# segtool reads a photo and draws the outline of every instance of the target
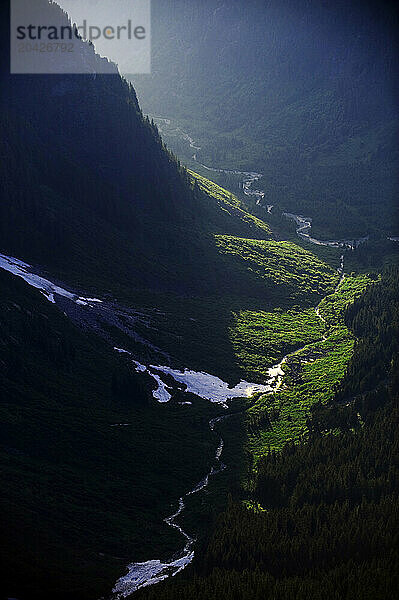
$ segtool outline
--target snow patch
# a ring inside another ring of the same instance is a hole
[[[0,267],[9,272],[21,278],[31,286],[39,290],[51,303],[55,303],[55,294],[66,298],[80,305],[89,305],[92,303],[101,303],[101,300],[94,298],[84,298],[66,290],[44,278],[29,271],[33,268],[28,264],[16,258],[0,254]]]
[[[285,358],[278,364],[269,368],[267,372],[267,380],[265,384],[252,383],[242,380],[235,387],[230,387],[228,383],[213,375],[188,369],[182,371],[165,366],[151,365],[147,367],[132,358],[132,362],[136,365],[136,371],[141,372],[147,372],[156,382],[158,387],[152,393],[154,398],[160,402],[167,402],[171,399],[171,395],[169,391],[170,387],[165,383],[157,372],[160,372],[172,376],[175,381],[185,386],[185,392],[194,394],[199,397],[221,405],[226,408],[228,400],[235,398],[251,397],[256,393],[269,393],[277,389],[281,382],[284,372],[282,366],[285,362]],[[115,347],[116,352],[125,353],[131,356],[131,352]],[[191,402],[179,402],[179,404],[191,404]]]
[[[167,402],[171,399],[171,395],[167,390],[171,388],[165,384],[162,380],[160,376],[151,372],[146,366],[140,363],[132,358],[132,362],[133,362],[135,366],[135,370],[142,373],[147,372],[156,382],[158,386],[152,393],[153,396],[157,401],[162,403]],[[127,354],[131,356],[130,352],[126,350],[115,347],[114,346],[114,350],[118,352]]]
[[[267,393],[272,389],[269,383],[265,385],[261,384],[250,383],[242,380],[240,383],[233,387],[229,387],[229,384],[217,377],[204,372],[198,372],[187,369],[183,371],[176,370],[169,367],[150,365],[150,369],[160,371],[173,377],[176,381],[185,385],[186,391],[208,400],[214,403],[218,403],[226,406],[226,401],[233,398],[246,397],[251,397],[254,393],[261,392]]]

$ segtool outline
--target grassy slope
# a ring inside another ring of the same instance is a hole
[[[272,234],[272,232],[269,225],[259,218],[250,213],[246,204],[236,196],[224,188],[195,172],[188,170],[193,180],[199,187],[203,191],[209,196],[215,199],[222,210],[229,215],[233,215],[239,220],[255,230],[254,233],[260,233],[268,237]]]
[[[76,330],[56,309],[21,282],[1,272],[4,288],[2,294],[2,316],[4,361],[2,421],[5,443],[0,454],[4,470],[2,508],[19,527],[13,532],[5,528],[3,548],[9,548],[12,535],[16,541],[7,558],[11,581],[17,581],[22,562],[28,592],[44,578],[42,561],[33,561],[34,556],[43,557],[52,574],[47,585],[60,598],[73,588],[74,597],[100,593],[131,558],[146,559],[158,552],[175,549],[179,542],[174,532],[167,529],[158,521],[166,506],[208,469],[215,439],[207,431],[206,420],[215,409],[200,401],[188,410],[171,403],[161,407],[149,398],[147,383],[121,368],[122,357],[113,357],[99,341]],[[229,379],[248,377],[263,380],[265,369],[288,351],[320,337],[321,325],[312,308],[338,282],[335,270],[296,243],[226,235],[222,227],[214,232],[213,247],[224,266],[224,279],[217,274],[218,295],[189,296],[135,291],[123,297],[138,310],[147,311],[150,318],[137,322],[137,331],[171,354],[173,361],[187,367],[204,369]],[[301,401],[300,391],[283,391],[274,398],[283,417],[276,419],[277,445],[284,439],[300,434],[308,406]],[[269,237],[267,226],[263,221],[247,219],[245,206],[216,185],[200,182],[212,195],[203,201],[223,203],[230,219],[253,229],[254,236]],[[270,444],[270,432],[262,432],[261,436],[249,438],[252,451]],[[112,422],[131,422],[130,428],[109,428]],[[261,399],[250,412],[250,417],[265,408]],[[36,493],[25,496],[26,481]],[[233,274],[238,287],[226,287]],[[232,424],[231,440],[241,428]],[[192,511],[202,519],[201,505]],[[347,355],[353,342],[345,338]],[[332,311],[326,300],[325,315]],[[143,352],[143,360],[155,358]],[[35,522],[41,526],[35,536]],[[23,542],[34,538],[32,546]],[[10,595],[19,591],[10,587]]]
[[[269,366],[276,363],[280,357],[290,351],[321,338],[324,328],[314,309],[310,308],[303,311],[291,310],[284,312],[278,310],[273,312],[255,311],[243,311],[236,313],[234,323],[230,331],[230,337],[237,356],[241,364],[247,373],[256,374],[264,377]]]
[[[343,322],[344,308],[362,293],[371,280],[365,275],[353,277],[346,277],[335,292],[323,299],[319,305],[319,314],[325,321],[325,340],[315,341],[296,353],[284,367],[286,374],[282,388],[272,396],[262,396],[248,412],[249,423],[252,423],[252,432],[249,437],[249,446],[256,459],[269,448],[278,450],[282,448],[287,441],[300,439],[307,431],[306,422],[310,407],[317,402],[325,403],[332,398],[335,386],[342,379],[353,350],[354,338]],[[268,427],[256,427],[257,422],[268,423]],[[311,335],[313,322],[307,334]]]
[[[336,270],[310,251],[292,242],[280,242],[268,239],[249,239],[246,221],[241,235],[227,235],[226,230],[233,221],[243,224],[248,214],[246,205],[218,185],[194,175],[199,184],[211,196],[204,196],[204,202],[219,202],[229,211],[234,211],[225,220],[213,224],[212,246],[223,266],[219,272],[213,274],[214,280],[202,293],[195,296],[157,293],[135,292],[125,296],[124,301],[149,314],[151,323],[141,322],[137,323],[138,332],[168,352],[178,364],[208,371],[230,380],[245,376],[261,379],[265,369],[253,368],[244,360],[244,355],[252,352],[251,347],[257,347],[264,357],[263,362],[264,368],[270,360],[269,366],[288,349],[307,342],[318,335],[318,324],[314,322],[315,332],[304,331],[303,335],[297,326],[297,334],[288,334],[288,330],[298,318],[311,327],[310,318],[311,310],[298,317],[302,307],[315,306],[325,294],[331,293],[338,280]],[[270,237],[268,224],[254,217],[252,230],[253,236]],[[251,321],[255,319],[262,319],[261,329]],[[271,328],[277,332],[274,338],[270,338]],[[284,329],[278,334],[279,327]],[[239,213],[234,212],[238,206]],[[210,294],[212,288],[216,291]]]
[[[269,289],[274,288],[273,299],[278,307],[279,296],[287,295],[290,301],[300,300],[306,304],[311,303],[327,293],[337,281],[337,275],[326,264],[321,261],[311,252],[301,248],[295,243],[244,239],[228,236],[216,236],[216,244],[222,254],[233,257],[238,267],[267,282]]]
[[[374,284],[345,315],[345,320],[360,338],[342,391],[354,393],[358,400],[338,407],[330,402],[328,411],[321,406],[312,416],[312,435],[307,443],[287,445],[283,451],[265,454],[257,469],[254,497],[261,502],[249,510],[239,504],[229,503],[227,510],[220,516],[197,564],[195,580],[189,574],[137,593],[138,598],[188,599],[239,598],[251,599],[278,598],[284,599],[382,599],[394,596],[398,585],[397,521],[398,513],[397,483],[398,417],[397,392],[397,344],[392,343],[397,329],[397,273],[393,272],[382,277],[386,289]],[[361,280],[348,281],[335,305],[343,304],[361,289]],[[370,372],[374,388],[363,387],[363,380]],[[325,435],[335,428],[341,435]],[[357,411],[363,416],[354,421]]]

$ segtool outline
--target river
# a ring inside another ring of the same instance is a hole
[[[234,388],[216,376],[203,372],[197,372],[187,368],[183,370],[161,365],[144,365],[133,357],[129,351],[116,347],[115,351],[129,356],[136,371],[149,374],[154,380],[157,386],[152,392],[154,399],[160,402],[168,402],[172,397],[173,389],[163,381],[162,375],[170,375],[178,387],[184,386],[184,391],[218,404],[226,410],[229,402],[235,398],[250,397],[256,393],[271,394],[281,386],[284,374],[283,366],[296,351],[286,355],[278,364],[269,368],[267,380],[262,384],[240,381]],[[134,324],[140,317],[139,313],[113,302],[87,297],[54,283],[35,272],[30,265],[16,258],[0,254],[0,267],[23,279],[30,285],[38,289],[51,303],[59,303],[62,299],[61,308],[81,324],[97,327],[99,321],[114,325],[141,343],[150,347],[161,356],[169,358],[164,352],[138,336],[134,331]],[[185,498],[198,493],[207,487],[210,479],[226,468],[221,459],[224,443],[221,435],[216,449],[214,464],[205,476],[177,500],[177,509],[163,520],[166,524],[179,532],[185,541],[184,547],[168,560],[153,559],[142,562],[133,562],[127,566],[127,573],[117,581],[112,591],[112,599],[119,600],[125,598],[140,588],[155,584],[182,571],[193,561],[195,537],[184,530],[177,521],[185,509]],[[367,238],[359,240],[337,240],[321,241],[310,236],[312,219],[290,213],[283,213],[284,217],[294,220],[297,225],[297,234],[311,243],[353,249]],[[245,194],[256,198],[256,203],[260,204],[265,198],[264,190],[253,189],[253,185],[263,177],[261,173],[222,169],[215,169],[199,163],[206,170],[242,176],[242,189]],[[197,152],[200,148],[188,134],[178,128],[181,136],[196,151],[193,156],[193,160],[197,161]],[[229,416],[223,414],[209,421],[209,426],[212,432],[218,423]],[[342,254],[339,271],[341,275],[337,288],[344,278],[344,258]],[[129,426],[128,423],[111,424],[112,427]],[[131,319],[132,327],[126,326],[126,319]],[[270,213],[274,206],[268,205],[266,210]],[[324,322],[317,306],[316,314]],[[158,118],[169,125],[171,120]],[[69,312],[71,304],[76,308]],[[77,308],[79,316],[75,317]]]
[[[264,384],[241,381],[233,387],[216,376],[205,372],[198,372],[191,369],[178,370],[168,366],[150,364],[145,365],[135,359],[130,352],[118,347],[114,347],[115,352],[126,354],[137,372],[146,373],[154,379],[157,385],[152,393],[155,400],[161,403],[168,402],[172,398],[173,388],[162,380],[162,375],[172,376],[178,390],[183,388],[186,392],[220,405],[224,409],[228,408],[228,402],[237,398],[250,397],[257,393],[273,393],[281,384],[284,372],[282,367],[286,359],[268,369],[267,378]],[[59,306],[70,318],[82,325],[92,327],[98,332],[99,322],[117,327],[130,336],[134,335],[133,329],[126,326],[126,318],[137,319],[139,314],[114,302],[84,296],[60,284],[55,283],[36,272],[31,265],[15,257],[0,254],[0,268],[5,270],[22,279],[31,286],[39,290],[48,301]],[[178,531],[185,540],[184,546],[176,555],[165,561],[154,559],[143,562],[134,562],[127,566],[127,573],[116,582],[112,592],[114,600],[124,598],[140,588],[157,583],[170,576],[174,576],[190,564],[194,556],[194,536],[184,531],[177,521],[185,508],[185,498],[198,493],[207,487],[210,479],[226,468],[221,459],[224,443],[220,436],[215,452],[214,463],[204,477],[178,499],[177,508],[172,514],[164,518],[165,523]],[[210,431],[215,431],[216,424],[231,415],[223,414],[209,421]],[[165,353],[136,335],[135,339],[145,345],[149,346],[161,356],[168,357]],[[109,427],[128,427],[130,423],[112,423]],[[192,404],[189,400],[180,404]]]
[[[265,191],[258,189],[253,189],[253,185],[263,177],[263,174],[252,171],[242,171],[231,169],[225,169],[210,167],[198,161],[197,152],[201,149],[189,134],[181,129],[179,126],[173,126],[171,120],[163,117],[154,116],[153,119],[157,126],[160,133],[165,133],[165,127],[170,129],[168,134],[177,136],[182,140],[188,143],[190,148],[195,150],[194,154],[192,154],[191,159],[204,169],[211,172],[222,173],[229,175],[233,175],[241,177],[241,182],[240,187],[245,195],[256,198],[256,203],[261,204],[265,197]],[[274,206],[268,204],[267,209],[270,213],[273,207]]]
[[[184,530],[177,522],[178,517],[182,514],[186,507],[185,498],[202,491],[208,486],[210,478],[224,470],[226,466],[221,459],[224,446],[224,439],[219,435],[219,440],[215,453],[215,463],[207,474],[177,501],[177,510],[165,518],[164,522],[178,531],[186,541],[184,546],[178,554],[168,560],[153,559],[142,562],[134,562],[127,566],[128,572],[118,580],[113,589],[114,600],[120,600],[128,596],[140,588],[155,584],[180,572],[190,564],[194,557],[194,551],[195,537]],[[271,394],[280,387],[284,373],[282,366],[288,358],[288,354],[280,363],[268,369],[268,377],[266,385],[241,383],[233,388],[218,378],[203,372],[197,372],[189,370],[179,371],[168,368],[151,366],[146,370],[151,374],[151,369],[157,369],[172,376],[176,382],[183,383],[187,386],[185,390],[208,400],[219,403],[226,409],[228,400],[244,396],[248,397],[258,392]],[[226,414],[210,419],[209,424],[211,431],[215,431],[215,426],[232,414]],[[115,348],[119,352],[126,353],[123,349]],[[137,361],[133,361],[137,366]]]
[[[155,116],[153,118],[158,127],[160,133],[169,133],[169,135],[178,137],[182,140],[188,142],[190,148],[196,151],[190,158],[204,169],[210,172],[221,173],[228,175],[235,175],[241,177],[241,182],[240,187],[245,195],[256,199],[256,204],[265,208],[267,213],[271,214],[274,204],[264,204],[265,195],[265,191],[260,189],[254,189],[253,185],[264,177],[262,173],[241,171],[232,169],[226,169],[210,167],[202,163],[198,160],[197,153],[201,149],[189,134],[181,129],[178,125],[172,125],[171,119]],[[354,250],[360,245],[368,240],[368,236],[355,239],[323,240],[317,239],[311,236],[310,232],[312,225],[312,218],[296,214],[286,212],[282,212],[281,215],[286,218],[294,220],[297,225],[296,232],[298,236],[312,244]],[[399,238],[387,238],[395,242]]]
[[[215,452],[215,464],[200,482],[178,499],[178,509],[163,520],[166,524],[178,530],[186,541],[182,550],[174,557],[163,562],[159,559],[154,559],[143,562],[134,562],[127,566],[128,572],[118,580],[113,589],[114,600],[121,600],[139,589],[159,582],[180,572],[190,564],[194,557],[194,550],[195,538],[184,530],[176,521],[185,509],[185,498],[201,491],[207,487],[210,479],[225,469],[226,465],[221,460],[224,444],[224,439],[220,435],[218,445]],[[265,385],[249,384],[250,388],[245,387],[245,381],[231,389],[225,382],[206,373],[199,373],[192,371],[178,371],[168,368],[158,368],[173,377],[177,382],[184,382],[187,386],[185,391],[190,392],[219,403],[226,408],[228,399],[241,396],[249,396],[256,392],[270,394],[278,390],[282,384],[285,373],[283,367],[291,357],[306,349],[311,343],[284,356],[279,363],[268,369],[268,379]],[[345,277],[344,268],[344,256],[342,255],[338,271],[341,275],[338,283],[334,291],[338,289]],[[209,420],[209,428],[214,431],[217,424],[231,415],[227,414]],[[325,326],[325,320],[322,316],[318,305],[315,309],[315,313]],[[193,375],[196,382],[201,381],[200,387],[192,388]],[[318,341],[325,341],[329,335],[327,330]],[[308,357],[304,356],[302,360],[309,363]],[[115,347],[118,352],[127,352]],[[139,365],[139,370],[143,370],[143,365]],[[151,365],[150,369],[157,369]],[[133,360],[137,368],[137,362]]]

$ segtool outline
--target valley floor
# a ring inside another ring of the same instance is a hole
[[[158,584],[184,570],[197,569],[204,556],[203,546],[213,525],[213,513],[224,509],[227,493],[232,491],[249,513],[262,514],[270,499],[261,493],[265,484],[259,478],[267,456],[283,456],[290,444],[303,444],[314,434],[313,413],[330,407],[353,355],[355,337],[346,321],[346,312],[379,277],[365,274],[344,274],[345,260],[354,251],[337,246],[312,252],[311,237],[302,246],[292,241],[276,241],[268,225],[228,191],[191,172],[192,181],[225,213],[259,237],[214,233],[213,242],[221,260],[250,286],[247,295],[194,298],[162,293],[125,292],[121,301],[97,292],[96,297],[54,280],[21,260],[2,254],[0,260],[6,293],[3,297],[3,315],[9,315],[3,342],[15,350],[5,354],[3,424],[7,442],[4,457],[12,455],[3,510],[22,523],[21,541],[43,512],[39,550],[17,547],[7,562],[10,566],[10,592],[23,600],[41,582],[43,564],[27,568],[31,581],[15,587],[11,579],[17,580],[19,554],[27,564],[36,556],[47,554],[55,577],[49,582],[49,596],[67,597],[72,584],[75,597],[93,600],[113,588],[113,598],[124,598],[142,588]],[[81,417],[88,409],[94,429],[90,444],[103,450],[89,460],[95,475],[86,484],[83,477],[89,466],[79,465],[74,455],[88,444],[86,420]],[[28,477],[28,471],[43,491],[32,500],[21,495],[21,475]],[[69,425],[55,417],[53,402],[57,406],[70,405]],[[75,496],[79,489],[82,497],[92,498],[93,509],[84,509]],[[34,338],[45,350],[33,358],[31,345]],[[19,431],[25,418],[32,428],[28,437]],[[364,426],[361,412],[351,422],[354,429]],[[60,492],[71,487],[70,494],[52,498],[54,485]],[[80,440],[72,455],[68,449],[71,436]],[[56,452],[44,460],[47,445],[54,445]],[[94,534],[93,523],[102,523],[101,533]],[[49,533],[59,519],[56,538]],[[87,527],[86,543],[82,545],[81,532]],[[108,505],[110,496],[117,499],[112,510]],[[29,519],[18,517],[24,511],[32,515]],[[10,437],[24,442],[17,447]],[[103,463],[107,465],[106,474],[100,474]],[[82,582],[83,573],[89,574],[87,583]],[[31,410],[38,417],[23,415]],[[72,527],[73,537],[65,532]]]

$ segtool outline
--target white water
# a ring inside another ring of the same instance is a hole
[[[54,295],[58,295],[67,298],[78,304],[87,306],[93,303],[101,303],[101,300],[94,298],[85,298],[68,291],[40,276],[30,272],[32,267],[28,264],[16,258],[0,254],[0,267],[9,272],[21,278],[33,287],[39,290],[50,302],[55,303]]]
[[[117,600],[124,598],[140,588],[155,584],[182,571],[192,560],[194,556],[193,546],[195,539],[187,534],[180,526],[175,523],[175,519],[181,514],[185,507],[182,496],[178,503],[178,510],[163,521],[173,528],[177,529],[187,541],[182,552],[176,558],[166,562],[156,559],[143,562],[133,563],[128,566],[128,573],[117,581],[112,591]]]
[[[244,194],[248,196],[252,196],[256,198],[256,203],[259,205],[265,196],[264,190],[256,190],[252,189],[253,184],[262,178],[263,174],[255,172],[245,172],[237,170],[219,169],[207,166],[199,162],[197,158],[197,151],[192,155],[192,159],[196,162],[203,168],[209,171],[228,174],[229,175],[234,175],[241,176],[242,180],[241,186]],[[191,148],[195,149],[196,151],[201,150],[201,147],[196,144],[190,135],[177,126],[174,130],[178,133],[182,139],[188,142]],[[153,117],[157,124],[160,133],[164,132],[162,128],[157,122],[165,123],[169,127],[171,124],[171,120],[166,118],[158,117]],[[266,210],[270,213],[274,205],[268,205]]]
[[[128,572],[117,581],[112,591],[116,600],[121,600],[141,588],[155,584],[171,576],[175,576],[192,562],[194,555],[194,547],[195,539],[186,532],[176,523],[176,519],[181,515],[185,508],[184,498],[200,492],[208,486],[211,477],[223,471],[226,467],[221,460],[224,444],[221,436],[215,452],[215,461],[217,466],[212,466],[210,471],[189,491],[178,499],[178,510],[164,519],[165,523],[179,531],[186,540],[185,546],[178,556],[164,562],[159,559],[154,559],[142,562],[135,562],[128,565]],[[186,384],[187,390],[202,397],[226,406],[226,400],[243,395],[249,396],[258,391],[269,393],[275,391],[280,387],[284,373],[282,366],[290,355],[286,355],[280,363],[268,369],[268,379],[266,385],[254,384],[242,382],[233,388],[229,388],[228,384],[216,377],[206,373],[187,370],[179,371],[166,367],[156,367],[151,364],[150,369],[157,369],[172,376],[177,382]],[[215,417],[209,421],[209,428],[214,432],[216,424],[230,415]],[[127,352],[120,349],[115,349],[121,352]],[[213,399],[216,393],[217,400]]]
[[[171,576],[174,576],[188,566],[192,561],[194,557],[194,548],[195,538],[190,535],[186,532],[176,523],[176,519],[181,515],[185,508],[184,498],[199,492],[208,485],[210,477],[220,472],[227,467],[220,460],[223,449],[223,440],[221,437],[215,453],[215,460],[217,467],[213,466],[207,475],[191,490],[178,499],[178,509],[171,515],[165,518],[164,522],[178,531],[186,540],[185,546],[178,556],[167,561],[163,562],[159,559],[154,559],[142,562],[131,563],[127,568],[129,572],[117,581],[112,591],[114,595],[115,600],[119,600],[128,596],[140,588],[155,584]],[[209,427],[213,431],[216,423],[227,417],[217,417],[209,421]]]
[[[359,239],[327,240],[319,240],[310,236],[310,232],[312,225],[312,218],[285,212],[281,215],[296,222],[297,226],[296,233],[300,237],[313,244],[332,247],[347,248],[353,250],[357,248],[361,244],[365,242],[369,239],[368,236]]]
[[[184,498],[200,492],[208,486],[210,478],[224,470],[226,466],[221,460],[224,444],[223,439],[220,437],[215,453],[216,466],[212,466],[210,471],[189,491],[178,499],[178,509],[171,515],[165,518],[164,522],[178,531],[186,540],[184,548],[178,555],[164,562],[159,559],[154,559],[142,562],[134,562],[128,565],[128,572],[117,581],[112,591],[116,600],[121,600],[141,588],[155,584],[169,577],[174,576],[188,566],[193,561],[195,538],[188,534],[176,523],[176,519],[181,515],[185,508]],[[145,371],[155,378],[153,369],[172,376],[176,382],[186,384],[186,391],[208,400],[219,403],[227,408],[227,400],[243,396],[248,397],[257,392],[270,393],[277,390],[281,384],[284,373],[282,366],[286,361],[288,354],[280,363],[268,369],[268,377],[266,385],[254,384],[242,381],[232,389],[227,383],[212,375],[202,372],[197,372],[187,369],[181,371],[170,368],[151,365],[147,368],[135,361],[136,369],[141,372]],[[215,425],[230,415],[215,417],[209,421],[210,430],[215,431]],[[122,349],[115,348],[118,352],[131,354]],[[188,402],[179,404],[192,404]]]

